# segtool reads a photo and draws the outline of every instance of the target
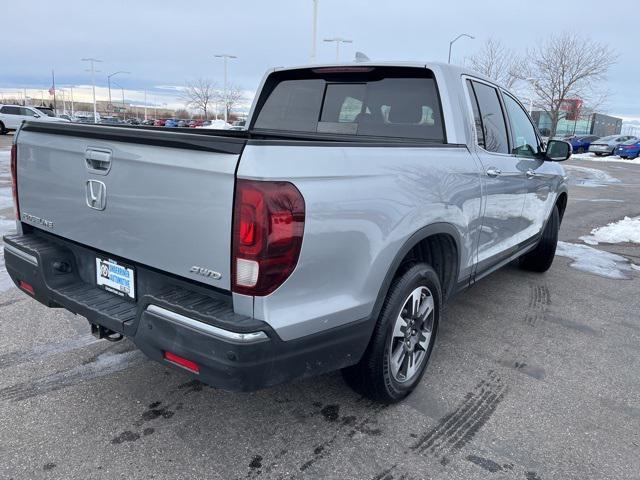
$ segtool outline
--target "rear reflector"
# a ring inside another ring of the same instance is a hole
[[[33,296],[36,294],[32,285],[24,281],[20,280],[19,284],[19,288]]]
[[[199,366],[194,362],[167,351],[164,351],[164,358],[168,361],[175,364],[180,366],[194,373],[199,373]]]

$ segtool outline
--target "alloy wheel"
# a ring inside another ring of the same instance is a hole
[[[390,341],[389,356],[390,371],[393,378],[401,384],[411,380],[419,373],[427,355],[433,331],[435,308],[433,295],[427,287],[421,286],[412,291],[403,304],[394,325]]]

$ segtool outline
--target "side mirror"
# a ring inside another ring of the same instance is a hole
[[[571,156],[572,152],[572,148],[570,143],[564,141],[558,140],[549,140],[546,151],[545,158],[546,160],[559,162],[567,160]]]

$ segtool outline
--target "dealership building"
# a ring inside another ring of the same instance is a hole
[[[560,136],[565,135],[594,135],[600,137],[611,135],[615,135],[621,133],[623,119],[598,113],[593,113],[588,115],[577,115],[573,117],[570,115],[559,120],[556,131],[556,135]],[[551,120],[549,114],[543,111],[533,111],[531,116],[543,136],[549,135],[551,128]]]

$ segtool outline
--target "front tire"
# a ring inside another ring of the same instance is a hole
[[[356,391],[369,399],[389,404],[399,402],[412,392],[423,376],[434,346],[442,305],[442,292],[438,275],[428,264],[420,263],[412,266],[394,280],[390,288],[377,321],[369,346],[359,363],[342,371],[346,382]]]
[[[9,132],[8,131],[3,123],[4,122],[0,122],[0,135],[4,135]]]
[[[551,215],[543,232],[541,240],[535,249],[522,256],[520,260],[520,265],[523,269],[536,272],[546,272],[552,265],[555,255],[558,239],[559,223],[560,223],[558,207],[554,205]]]

